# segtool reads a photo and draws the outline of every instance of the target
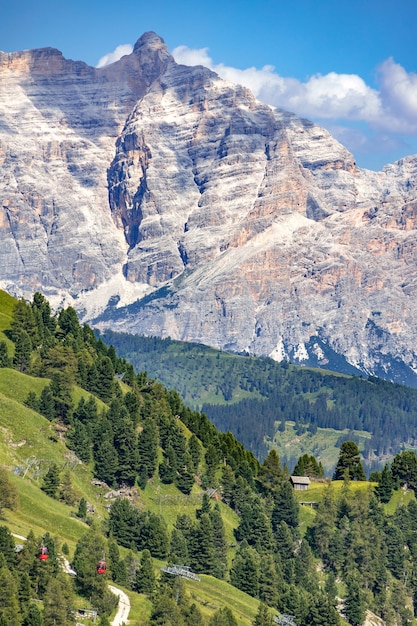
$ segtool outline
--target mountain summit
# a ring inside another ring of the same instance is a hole
[[[155,33],[145,33],[137,42],[132,53],[101,69],[65,59],[59,51],[49,48],[0,55],[0,285],[18,296],[41,290],[54,304],[71,303],[90,322],[126,331],[205,343],[219,348],[345,369],[351,366],[364,372],[417,385],[416,229],[417,217],[417,156],[407,158],[374,173],[357,167],[353,156],[326,131],[307,120],[257,101],[247,88],[226,82],[205,67],[176,65],[163,40]]]

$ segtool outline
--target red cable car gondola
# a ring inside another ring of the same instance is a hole
[[[42,545],[39,550],[38,552],[38,556],[39,560],[44,561],[46,561],[48,558],[48,551],[47,547]]]
[[[103,559],[98,562],[97,568],[96,570],[98,574],[106,574],[106,569],[107,569],[106,565],[106,561]]]

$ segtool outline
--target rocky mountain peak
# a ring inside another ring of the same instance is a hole
[[[417,379],[417,310],[414,305],[417,294],[417,157],[410,157],[374,173],[357,167],[353,156],[325,130],[290,113],[258,102],[248,89],[223,81],[207,68],[176,65],[162,38],[150,31],[139,38],[132,53],[99,70],[64,58],[57,50],[49,49],[0,55],[0,179],[0,285],[19,296],[42,290],[54,304],[71,303],[89,320],[121,330],[205,343],[216,347],[326,366],[334,356],[365,372],[413,382]]]
[[[162,50],[168,52],[168,49],[163,38],[156,33],[152,31],[148,31],[143,34],[136,42],[134,46],[133,52],[137,52],[139,50],[144,47],[155,50]]]

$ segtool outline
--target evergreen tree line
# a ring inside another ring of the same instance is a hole
[[[316,427],[367,431],[373,435],[366,443],[365,456],[395,455],[403,444],[413,445],[417,435],[417,391],[406,387],[371,377],[367,380],[354,377],[342,377],[276,362],[267,358],[263,359],[218,353],[210,348],[197,344],[190,344],[152,337],[141,337],[107,330],[101,337],[107,344],[111,344],[138,369],[148,370],[166,385],[177,389],[190,405],[205,392],[216,390],[222,401],[217,404],[204,404],[201,409],[219,430],[233,432],[245,446],[260,460],[266,457],[267,451],[264,442],[265,435],[273,438],[276,422],[295,421],[297,429]],[[249,398],[227,405],[238,391],[257,394],[258,398]]]

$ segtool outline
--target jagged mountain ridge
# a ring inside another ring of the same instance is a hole
[[[64,58],[52,48],[0,55],[0,173],[1,177],[0,278],[2,287],[18,295],[41,289],[53,303],[71,303],[98,327],[199,342],[230,350],[331,367],[336,355],[359,370],[417,385],[416,325],[416,274],[417,156],[404,159],[376,173],[358,168],[352,155],[323,129],[288,112],[258,102],[247,88],[225,82],[207,68],[176,65],[160,36],[148,32],[139,39],[131,55],[99,70]]]

